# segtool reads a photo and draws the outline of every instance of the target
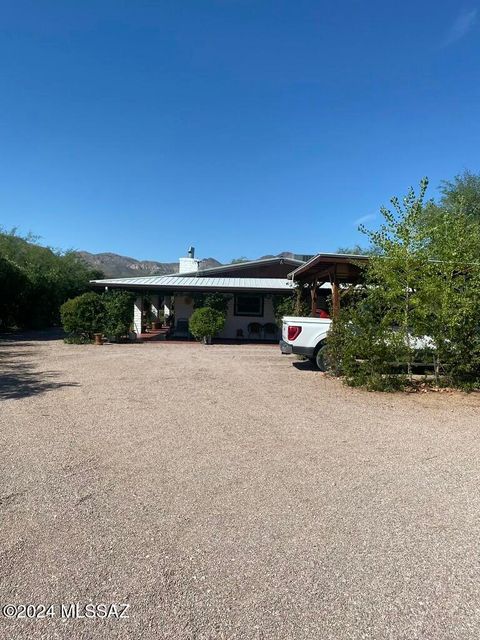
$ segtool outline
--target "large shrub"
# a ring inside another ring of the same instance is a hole
[[[222,330],[225,324],[225,314],[209,307],[204,307],[195,310],[192,315],[189,321],[189,329],[193,336],[199,340],[213,337]]]
[[[125,336],[129,333],[133,320],[133,305],[135,297],[132,293],[124,291],[114,291],[103,294],[103,301],[105,312],[105,317],[103,331],[109,337],[117,340]]]
[[[375,252],[366,268],[363,287],[343,296],[345,303],[351,295],[351,302],[334,321],[327,342],[328,358],[337,372],[342,371],[348,384],[365,386],[370,389],[392,390],[412,381],[416,363],[431,364],[438,384],[445,384],[469,390],[480,387],[480,265],[478,259],[480,248],[480,226],[477,218],[468,212],[463,195],[457,202],[451,201],[448,208],[439,207],[432,213],[432,204],[423,205],[423,199],[427,183],[425,179],[418,196],[411,190],[403,200],[392,199],[393,211],[382,209],[384,222],[377,232],[367,232]]]
[[[105,326],[106,316],[105,301],[103,296],[93,292],[89,292],[81,295],[69,300],[62,305],[60,310],[62,323],[64,329],[71,337],[81,339],[92,339],[95,333],[103,333]]]

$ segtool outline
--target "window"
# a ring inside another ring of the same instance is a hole
[[[234,314],[242,316],[263,316],[263,306],[264,301],[262,295],[236,295],[234,303]]]

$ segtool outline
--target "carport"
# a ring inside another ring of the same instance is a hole
[[[317,306],[318,288],[324,284],[329,283],[332,289],[332,305],[334,318],[339,313],[341,297],[343,292],[350,286],[360,283],[363,279],[363,272],[370,257],[363,255],[323,253],[316,255],[310,260],[293,271],[288,276],[293,281],[309,287],[311,296],[311,314],[315,315]]]

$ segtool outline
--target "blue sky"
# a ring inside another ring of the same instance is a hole
[[[116,252],[144,259],[175,260],[192,243],[200,257],[213,256],[225,261],[241,255],[252,257],[287,250],[303,253],[332,250],[363,240],[356,228],[361,218],[374,227],[378,222],[379,206],[428,175],[433,197],[440,181],[467,169],[479,172],[480,124],[480,11],[475,4],[446,0],[435,2],[274,0],[68,1],[0,1],[0,224],[41,235],[43,243],[57,247]]]

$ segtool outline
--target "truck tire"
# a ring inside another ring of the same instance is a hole
[[[317,347],[312,360],[316,367],[320,371],[327,371],[326,352],[326,341],[322,341]]]

